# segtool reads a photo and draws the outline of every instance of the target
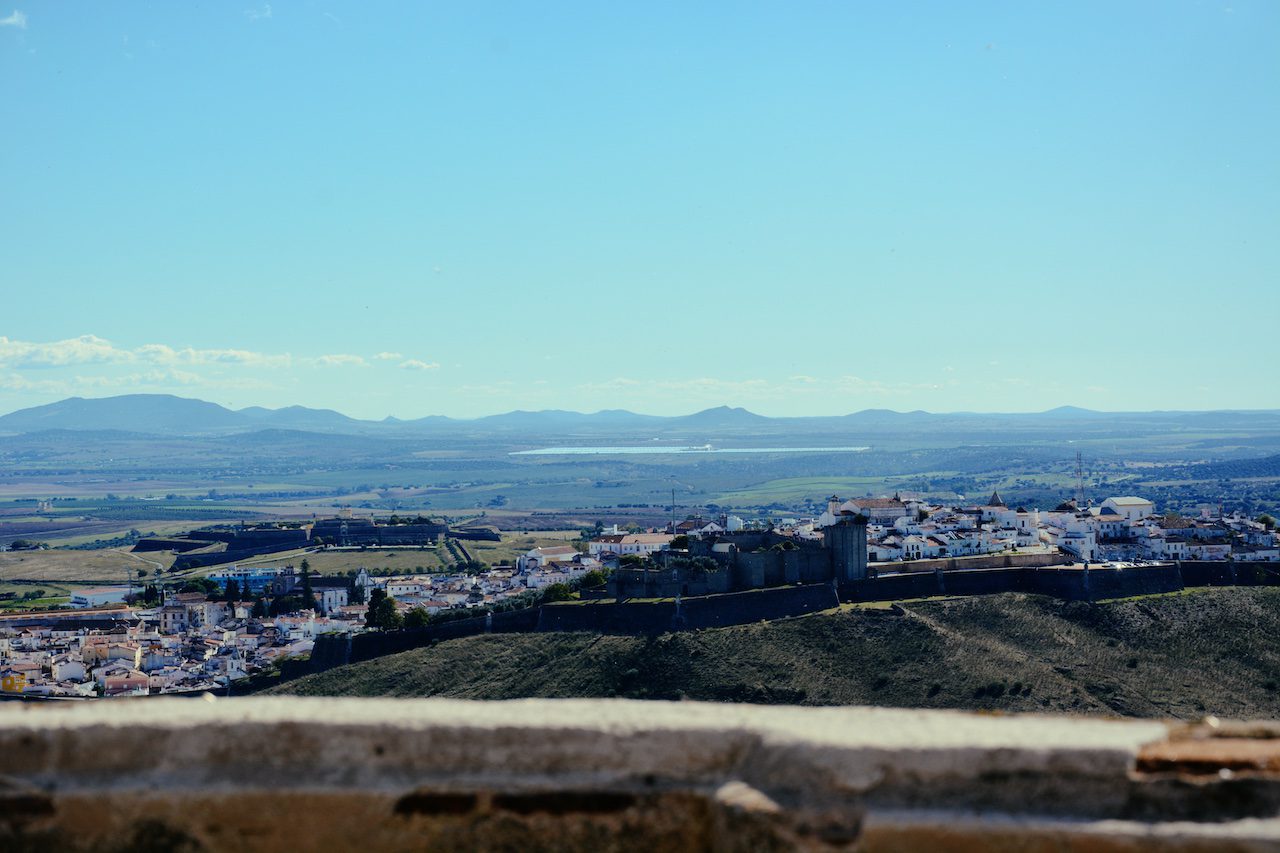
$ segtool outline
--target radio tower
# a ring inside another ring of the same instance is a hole
[[[1076,458],[1076,477],[1077,481],[1076,502],[1078,507],[1084,508],[1084,478],[1081,452],[1077,449]]]

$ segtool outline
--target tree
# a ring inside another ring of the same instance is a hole
[[[572,600],[572,593],[568,585],[561,583],[556,584],[552,584],[544,588],[541,599],[543,603],[547,603]]]
[[[225,598],[229,602],[238,601],[241,596],[240,585],[236,579],[232,578],[226,582]]]
[[[301,596],[293,595],[279,596],[272,599],[269,608],[270,615],[275,616],[290,613],[295,613],[313,606],[315,602],[307,603]]]
[[[268,610],[264,598],[260,596],[255,600],[252,610],[251,617],[260,619],[266,617],[268,614]]]
[[[312,606],[315,600],[314,593],[311,582],[310,573],[310,563],[304,558],[301,564],[301,594],[304,601],[308,603],[307,606]]]
[[[1277,523],[1275,518],[1269,514],[1262,514],[1255,520],[1269,530],[1274,529]]]
[[[590,570],[581,579],[581,588],[588,588],[598,587],[604,585],[607,580],[606,576],[601,570]]]
[[[366,616],[366,625],[371,628],[386,630],[392,630],[402,627],[403,620],[396,607],[395,599],[388,596],[384,589],[375,589],[370,593],[368,610]]]
[[[185,593],[198,592],[210,597],[216,597],[223,591],[216,582],[208,578],[201,578],[188,579],[179,589],[179,593]]]
[[[670,548],[673,550],[687,550],[689,546],[689,537],[684,534],[680,534],[673,537],[670,543]]]
[[[410,629],[418,629],[426,627],[431,619],[428,612],[425,608],[419,607],[414,607],[406,615],[404,621],[404,627]]]

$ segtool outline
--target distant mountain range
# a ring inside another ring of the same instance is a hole
[[[277,409],[257,407],[233,410],[211,402],[168,395],[138,394],[91,399],[77,397],[0,416],[0,433],[19,434],[50,430],[115,431],[159,435],[221,435],[269,430],[285,430],[318,433],[399,436],[460,434],[506,436],[583,435],[596,436],[634,432],[646,434],[725,434],[814,433],[832,431],[930,431],[952,427],[974,430],[1058,429],[1066,423],[1080,430],[1211,429],[1280,430],[1280,410],[1248,411],[1109,413],[1067,406],[1038,413],[1013,414],[900,412],[874,408],[843,416],[772,418],[725,405],[678,417],[644,415],[622,410],[605,410],[588,414],[562,410],[516,411],[474,419],[455,419],[437,415],[407,421],[391,417],[379,421],[355,419],[332,410],[293,406]]]

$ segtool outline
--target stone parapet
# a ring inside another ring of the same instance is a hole
[[[495,703],[444,700],[252,698],[207,700],[176,699],[0,706],[0,850],[410,850],[940,850],[1245,850],[1280,849],[1280,751],[1273,726],[1205,725],[864,708],[800,708],[615,700],[521,700]]]

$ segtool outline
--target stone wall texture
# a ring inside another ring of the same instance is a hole
[[[523,700],[487,703],[446,700],[250,699],[128,701],[0,706],[0,849],[8,851],[269,851],[318,850],[707,851],[838,850],[1251,851],[1280,849],[1280,726],[1207,721],[1204,725],[863,708],[791,708],[616,700]]]

